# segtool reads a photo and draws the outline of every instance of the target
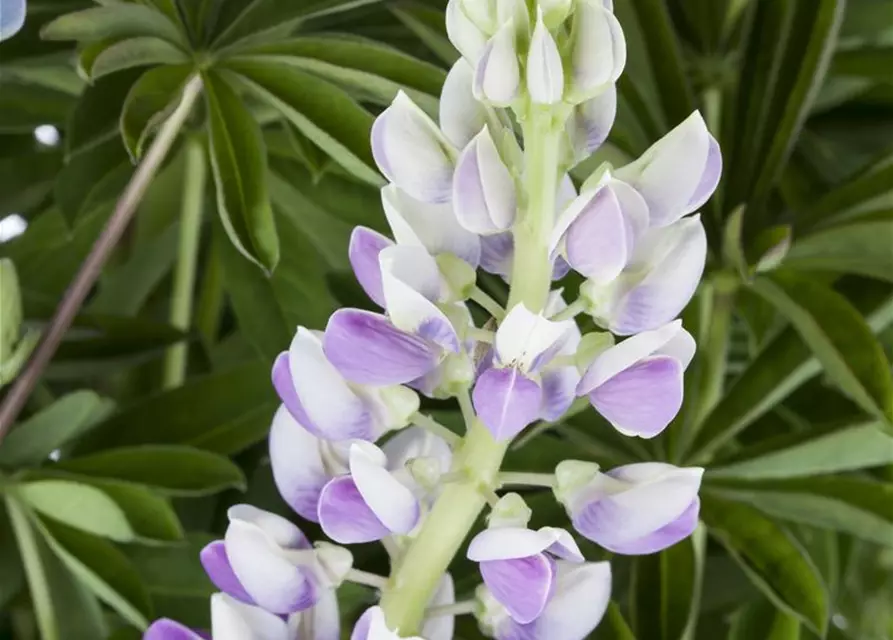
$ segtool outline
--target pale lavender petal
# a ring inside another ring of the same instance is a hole
[[[618,374],[595,389],[589,395],[590,401],[599,413],[624,434],[648,438],[654,437],[666,428],[676,415],[681,407],[683,396],[683,369],[678,360],[669,356],[656,356],[646,358]]]
[[[586,277],[600,283],[608,283],[615,279],[627,264],[632,248],[632,239],[628,237],[627,227],[619,200],[609,185],[598,190],[580,214],[569,227],[565,239],[568,263],[577,271]]]
[[[452,200],[458,221],[464,228],[473,233],[489,235],[506,231],[512,224],[516,211],[516,198],[514,182],[508,169],[502,161],[488,128],[485,127],[465,148],[459,158],[453,178]]]
[[[695,498],[686,511],[675,520],[654,532],[643,537],[635,540],[613,544],[606,546],[610,551],[625,555],[644,555],[654,553],[667,548],[690,536],[698,526],[700,502],[699,498]]]
[[[23,27],[26,16],[26,0],[0,0],[0,41],[7,40],[17,33]]]
[[[225,544],[221,539],[207,544],[200,553],[200,560],[206,573],[213,584],[220,590],[234,598],[248,604],[255,604],[251,596],[247,593],[235,574],[227,556]]]
[[[481,254],[480,265],[485,271],[508,278],[511,274],[514,250],[513,238],[510,232],[493,235],[482,236],[480,240],[481,246]]]
[[[353,231],[351,235],[348,254],[351,265],[358,282],[370,298],[380,307],[384,307],[384,296],[382,290],[382,282],[379,255],[382,250],[394,244],[390,239],[377,232],[362,226],[357,226]]]
[[[318,509],[318,518],[324,533],[333,540],[342,544],[353,544],[381,540],[392,533],[375,515],[363,499],[352,478],[344,476],[330,481],[322,491]]]
[[[566,276],[571,271],[571,267],[564,258],[560,256],[556,256],[553,262],[553,267],[551,279],[554,281],[560,280]]]
[[[325,485],[330,479],[320,454],[320,441],[302,427],[284,407],[280,407],[274,417],[269,436],[269,450],[272,473],[279,493],[289,506],[306,519],[316,521],[319,495]]]
[[[311,428],[318,431],[304,409],[297,394],[293,380],[291,375],[288,352],[282,352],[276,357],[272,370],[272,380],[274,388],[288,411],[297,421],[304,425],[311,425]]]
[[[553,593],[556,574],[556,562],[545,554],[538,554],[530,557],[507,560],[484,561],[479,564],[481,574],[484,582],[496,600],[502,604],[514,620],[520,623],[529,623],[536,619],[543,611]]]
[[[337,593],[336,589],[327,589],[322,593],[318,602],[313,608],[296,615],[296,620],[290,620],[289,630],[292,634],[287,640],[341,640],[341,619]]]
[[[576,160],[581,161],[590,155],[603,144],[607,138],[615,119],[617,106],[616,85],[612,84],[599,95],[582,103],[576,107],[573,115],[569,122]]]
[[[436,367],[439,361],[441,351],[438,346],[420,337],[396,329],[385,316],[357,309],[340,309],[331,316],[327,326],[323,343],[326,356],[345,378],[356,383],[380,386],[405,383],[423,376]]]
[[[369,640],[372,617],[375,612],[376,607],[369,607],[360,617],[355,624],[349,640]]]
[[[473,403],[478,416],[497,441],[504,441],[512,438],[538,417],[542,401],[542,390],[536,382],[526,377],[514,367],[504,368],[492,368],[482,374],[476,382],[473,393]]]
[[[200,640],[204,637],[196,632],[181,624],[169,619],[159,619],[154,622],[145,632],[142,636],[143,640]]]
[[[713,136],[708,134],[709,138],[709,149],[706,164],[700,182],[686,208],[689,213],[695,211],[699,208],[708,200],[715,190],[718,184],[722,171],[723,164],[721,151],[718,143]]]
[[[575,398],[575,390],[580,379],[580,375],[575,367],[563,367],[555,369],[546,370],[542,375],[543,402],[540,413],[540,418],[549,421],[556,421],[569,409]]]

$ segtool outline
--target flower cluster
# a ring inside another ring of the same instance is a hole
[[[461,483],[491,502],[487,528],[470,540],[466,556],[479,566],[482,583],[471,603],[457,603],[446,564],[422,582],[432,588],[420,594],[423,624],[404,628],[382,607],[372,607],[357,621],[351,640],[391,640],[419,633],[428,640],[451,639],[454,614],[475,613],[483,631],[498,639],[581,640],[602,618],[610,595],[610,565],[585,561],[571,532],[556,527],[528,528],[531,512],[518,493],[496,494],[509,479],[484,480],[470,464],[472,443],[420,411],[421,398],[457,399],[469,430],[483,430],[496,456],[531,423],[560,420],[577,398],[584,398],[624,437],[654,438],[670,424],[682,405],[684,371],[694,356],[696,344],[677,318],[696,290],[706,259],[705,231],[696,212],[712,194],[721,173],[721,155],[701,116],[695,112],[635,161],[618,168],[603,164],[577,187],[567,172],[605,142],[616,113],[616,82],[625,64],[625,41],[610,0],[538,0],[532,11],[525,0],[449,0],[446,31],[462,56],[446,76],[436,121],[401,91],[373,123],[373,157],[388,182],[380,194],[391,237],[360,226],[350,236],[349,258],[357,280],[380,312],[346,308],[333,313],[323,333],[299,326],[290,347],[273,364],[272,379],[282,403],[273,421],[269,442],[273,476],[284,499],[301,517],[318,523],[330,540],[342,545],[380,540],[403,575],[414,568],[399,566],[448,484]],[[329,640],[340,636],[334,590],[346,578],[388,591],[404,578],[372,576],[352,568],[351,553],[324,541],[314,547],[287,520],[246,506],[233,507],[225,540],[211,544],[201,556],[209,575],[221,592],[212,599],[213,635],[220,638]],[[659,463],[631,464],[604,472],[594,463],[567,460],[543,481],[566,509],[576,533],[617,554],[647,554],[663,549],[690,535],[697,524],[702,470]],[[506,309],[477,285],[478,269],[499,276],[512,287]],[[155,640],[200,637],[170,621],[159,621],[146,636]],[[568,305],[557,282],[572,270],[585,278],[579,297]],[[582,335],[574,317],[587,313],[601,330]]]

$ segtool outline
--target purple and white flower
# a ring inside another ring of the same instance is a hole
[[[617,105],[617,93],[615,84],[610,84],[599,93],[577,105],[568,121],[567,127],[571,146],[573,150],[575,162],[580,162],[588,157],[604,143],[607,138],[615,120]]]
[[[581,376],[575,364],[550,364],[545,365],[541,375],[541,384],[543,391],[543,399],[539,418],[548,421],[556,421],[568,410],[576,397],[576,388],[579,383]],[[568,333],[563,345],[558,351],[556,356],[572,357],[576,354],[582,339],[581,332],[575,323],[571,322],[569,326]],[[545,316],[552,316],[566,308],[566,303],[562,296],[562,290],[556,290],[551,293],[544,312]]]
[[[527,90],[531,100],[535,104],[553,105],[561,101],[564,92],[565,78],[558,46],[544,21],[542,7],[537,7],[537,20],[531,38],[527,57],[526,72]]]
[[[683,393],[683,375],[695,352],[695,341],[677,320],[658,329],[637,334],[601,352],[587,368],[577,387],[577,395],[587,395],[593,407],[624,435],[651,438],[661,433],[677,414],[682,405]]]
[[[498,640],[583,640],[588,637],[600,622],[607,608],[611,592],[611,570],[608,562],[577,564],[559,560],[553,595],[541,613],[534,621],[527,623],[518,623],[485,586],[479,587],[477,596],[484,611],[477,617],[486,634]]]
[[[571,34],[570,69],[568,83],[568,100],[573,103],[584,102],[598,95],[614,84],[620,76],[626,63],[626,43],[620,23],[602,0],[583,0],[576,3]]]
[[[459,158],[453,180],[453,202],[459,223],[467,230],[476,234],[491,235],[507,231],[514,221],[517,206],[515,185],[510,171],[502,160],[488,127],[484,126],[466,147]]]
[[[525,624],[532,622],[541,615],[555,593],[558,570],[558,559],[579,563],[585,561],[572,536],[566,530],[547,526],[534,531],[523,526],[494,526],[491,520],[491,527],[477,535],[470,543],[467,554],[468,559],[478,562],[483,580],[492,596],[503,605],[511,618],[518,623]]]
[[[463,149],[484,126],[494,118],[490,109],[473,95],[474,69],[463,57],[456,61],[446,77],[441,93],[439,107],[439,124],[444,135],[457,149]]]
[[[397,385],[370,387],[348,381],[325,355],[319,333],[299,326],[289,349],[276,358],[272,373],[273,384],[288,411],[307,431],[320,438],[330,440],[362,439],[373,441],[389,430],[402,428],[419,406],[418,396],[411,390]]]
[[[486,43],[476,63],[473,86],[473,95],[477,99],[498,107],[508,107],[520,94],[521,79],[520,66],[516,44],[517,31],[514,21],[508,21],[502,25]]]
[[[565,345],[572,337],[575,326],[572,321],[552,322],[540,314],[531,313],[523,304],[518,304],[509,311],[497,330],[494,344],[492,365],[481,373],[475,384],[472,398],[475,409],[480,419],[498,441],[510,439],[539,417],[543,403],[543,390],[540,374],[542,369]]]
[[[596,464],[576,461],[564,461],[556,469],[556,497],[566,508],[575,529],[586,538],[613,552],[626,555],[640,555],[654,553],[670,546],[691,535],[697,525],[700,504],[698,494],[704,469],[698,467],[680,468],[666,463],[652,462],[630,464],[602,473]]]

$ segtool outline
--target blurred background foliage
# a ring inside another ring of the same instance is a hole
[[[206,626],[210,588],[198,562],[197,549],[223,530],[227,506],[244,500],[287,515],[272,483],[264,440],[277,400],[269,382],[270,364],[298,323],[319,328],[338,305],[366,306],[345,257],[351,226],[384,227],[368,136],[373,118],[401,87],[433,114],[446,69],[458,57],[444,35],[443,2],[427,0],[29,0],[26,28],[0,47],[0,257],[18,276],[0,278],[6,326],[0,328],[0,365],[28,349],[99,232],[157,129],[192,73],[204,79],[203,98],[22,415],[0,452],[0,637],[24,640],[131,639],[157,615]],[[505,468],[546,472],[570,455],[609,465],[656,459],[706,466],[701,527],[693,538],[654,556],[614,559],[614,603],[594,638],[635,640],[847,638],[853,640],[893,639],[893,250],[893,1],[870,0],[614,0],[630,49],[616,124],[607,145],[573,172],[578,180],[605,158],[618,165],[637,155],[697,107],[724,148],[725,168],[720,190],[703,211],[712,250],[703,286],[685,314],[701,350],[688,374],[685,408],[675,424],[654,442],[621,438],[589,410],[514,445]],[[375,597],[363,587],[345,586],[340,593],[346,622]],[[567,519],[549,496],[530,494],[538,521],[559,526]],[[356,552],[359,567],[385,571],[386,555],[371,545]],[[473,566],[459,559],[453,569],[460,591],[475,587]],[[481,638],[472,619],[462,619],[456,634],[466,640]],[[497,298],[506,295],[501,281],[482,277],[482,286]]]

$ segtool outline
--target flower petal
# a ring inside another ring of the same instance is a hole
[[[544,420],[551,421],[556,421],[567,412],[576,397],[575,390],[580,380],[580,375],[575,367],[571,366],[545,370],[542,374],[541,383],[543,394],[543,402],[539,417]]]
[[[225,543],[221,540],[216,540],[205,546],[200,553],[200,560],[204,569],[212,583],[221,591],[238,600],[250,604],[255,604],[251,596],[247,593],[235,574],[226,553]]]
[[[359,283],[371,300],[381,307],[385,306],[382,288],[379,255],[383,249],[393,245],[393,241],[377,232],[362,226],[354,227],[351,235],[348,253],[350,262],[355,275]]]
[[[615,171],[616,178],[628,183],[640,192],[649,206],[652,226],[662,227],[670,224],[696,209],[691,204],[700,205],[705,200],[704,193],[718,177],[718,169],[715,161],[708,166],[712,138],[701,115],[696,111],[653,145],[638,160]]]
[[[340,627],[340,614],[336,590],[325,590],[321,595],[319,600],[315,606],[303,612],[292,614],[288,619],[289,640],[340,640],[341,636]]]
[[[487,235],[498,233],[510,229],[516,214],[516,195],[514,183],[510,172],[503,162],[487,127],[484,127],[465,148],[459,158],[453,180],[453,202],[459,223],[470,232]]]
[[[398,633],[389,629],[387,625],[383,611],[379,605],[366,610],[357,622],[352,633],[350,640],[426,640],[418,636],[406,637],[402,636]]]
[[[381,448],[387,459],[387,467],[393,472],[405,469],[406,463],[415,458],[426,458],[438,460],[443,472],[448,472],[452,458],[452,450],[444,439],[420,427],[413,426],[402,430],[389,439]]]
[[[481,31],[465,14],[461,6],[461,0],[449,0],[446,10],[446,31],[451,42],[472,66],[483,53],[487,43],[486,37]]]
[[[624,435],[651,438],[662,432],[675,417],[682,405],[683,393],[683,370],[679,361],[669,356],[652,356],[642,360],[603,383],[589,394],[590,401],[599,413]]]
[[[467,550],[467,558],[475,562],[481,562],[497,560],[507,560],[528,557],[544,552],[557,542],[562,540],[568,542],[564,535],[570,536],[566,531],[548,527],[538,530],[511,526],[513,527],[496,527],[483,530],[472,539]]]
[[[461,149],[465,147],[487,122],[487,111],[485,106],[473,96],[474,69],[464,58],[460,58],[451,68],[445,80],[440,97],[439,110],[439,124],[446,138],[457,148]]]
[[[454,640],[455,615],[439,615],[427,619],[424,623],[421,630],[422,636],[427,640]],[[444,573],[437,590],[428,605],[429,608],[451,605],[455,603],[455,592],[453,580],[449,573]]]
[[[473,96],[479,100],[486,100],[495,106],[506,107],[517,98],[520,88],[520,68],[515,43],[515,27],[513,21],[507,21],[486,44],[476,64],[473,88]]]
[[[508,278],[511,274],[514,250],[513,237],[511,231],[497,234],[480,237],[481,249],[481,258],[480,265],[485,271]]]
[[[480,419],[497,441],[504,441],[512,438],[537,419],[542,402],[542,389],[538,384],[513,367],[506,368],[491,368],[484,372],[476,381],[472,396],[474,408]]]
[[[635,540],[614,545],[613,552],[625,555],[644,555],[658,552],[669,547],[690,536],[697,527],[699,514],[700,500],[696,497],[689,507],[675,520],[654,532]]]
[[[576,161],[580,162],[588,157],[603,144],[607,138],[615,120],[617,107],[617,93],[615,84],[610,84],[597,95],[577,105],[572,116],[568,121],[569,131]]]
[[[526,73],[527,87],[531,101],[536,104],[555,104],[561,100],[564,89],[564,74],[560,55],[556,42],[547,28],[543,20],[542,8],[537,8],[537,21],[532,34],[527,58]]]
[[[697,348],[694,339],[688,331],[683,328],[674,335],[667,343],[655,351],[655,355],[665,355],[670,356],[679,361],[684,371],[691,362],[696,352]]]
[[[423,338],[397,329],[385,316],[357,309],[340,309],[333,314],[329,320],[323,341],[324,350],[327,357],[343,376],[356,383],[382,386],[405,383],[423,376],[436,367],[440,359],[441,349]]]
[[[479,566],[483,580],[493,597],[502,604],[513,619],[521,624],[532,622],[543,612],[553,592],[553,586],[556,575],[556,562],[544,554],[537,554],[529,557],[506,560],[482,561]]]
[[[723,165],[721,151],[715,138],[711,135],[709,138],[709,145],[707,161],[700,181],[686,208],[689,211],[697,211],[708,200],[715,190],[721,176]]]
[[[247,504],[237,504],[227,509],[227,516],[230,522],[239,521],[249,524],[260,529],[278,547],[289,549],[308,549],[312,546],[299,528],[286,519],[278,515]]]
[[[287,626],[283,619],[258,607],[248,605],[239,602],[222,593],[211,595],[211,608],[212,632],[214,640],[289,640]]]
[[[354,481],[350,476],[342,476],[329,482],[321,493],[318,511],[318,518],[323,531],[331,539],[342,544],[353,544],[380,540],[391,535],[391,531],[382,523],[365,502]]]
[[[568,229],[565,240],[568,264],[581,274],[599,283],[608,283],[615,279],[626,265],[632,252],[633,239],[621,208],[620,202],[612,189],[608,185],[598,190]]]
[[[390,532],[398,534],[408,534],[417,524],[421,515],[418,501],[409,489],[398,481],[386,468],[387,458],[379,448],[369,442],[356,442],[351,445],[350,454],[350,472],[356,487],[365,502],[378,519]]]
[[[361,397],[355,393],[339,371],[327,358],[320,340],[317,335],[303,327],[299,327],[289,349],[288,369],[296,396],[303,411],[296,412],[297,407],[291,406],[295,400],[286,396],[283,400],[292,400],[285,405],[290,408],[296,420],[317,437],[330,440],[341,440],[353,438],[374,439],[378,436],[372,414]],[[284,386],[278,379],[277,387]]]
[[[375,119],[371,134],[373,156],[380,170],[389,180],[414,197],[425,202],[440,203],[449,201],[453,168],[452,150],[434,122],[404,93],[400,90],[390,106]]]
[[[315,522],[320,491],[330,479],[320,454],[319,441],[299,424],[282,405],[274,416],[269,437],[269,452],[272,471],[275,483],[280,494],[287,504],[301,516]]]
[[[500,364],[517,366],[524,371],[534,371],[548,362],[572,335],[575,324],[570,320],[556,322],[548,320],[541,314],[533,314],[522,304],[516,304],[508,313],[497,330],[495,338],[495,347]]]
[[[142,636],[142,640],[202,640],[202,636],[181,624],[169,619],[159,619],[152,623]]]
[[[599,2],[592,0],[585,0],[577,4],[571,37],[572,43],[570,85],[570,99],[575,102],[586,100],[598,94],[608,84],[613,84],[620,77],[626,62],[626,44],[621,25],[614,15]]]
[[[26,5],[26,0],[0,0],[0,41],[7,40],[16,34],[23,26],[25,21],[27,8]]]
[[[416,200],[393,185],[388,185],[381,190],[384,211],[394,236],[399,244],[423,246],[433,257],[447,252],[454,255],[476,268],[480,260],[480,241],[477,235],[460,226],[451,204],[429,204]]]
[[[225,535],[226,554],[236,576],[247,594],[260,606],[273,613],[284,614],[301,611],[313,606],[318,598],[318,591],[313,575],[308,567],[296,565],[292,557],[288,557],[260,527],[241,519],[231,519]],[[309,561],[314,551],[305,550]],[[290,552],[292,556],[301,552]]]

